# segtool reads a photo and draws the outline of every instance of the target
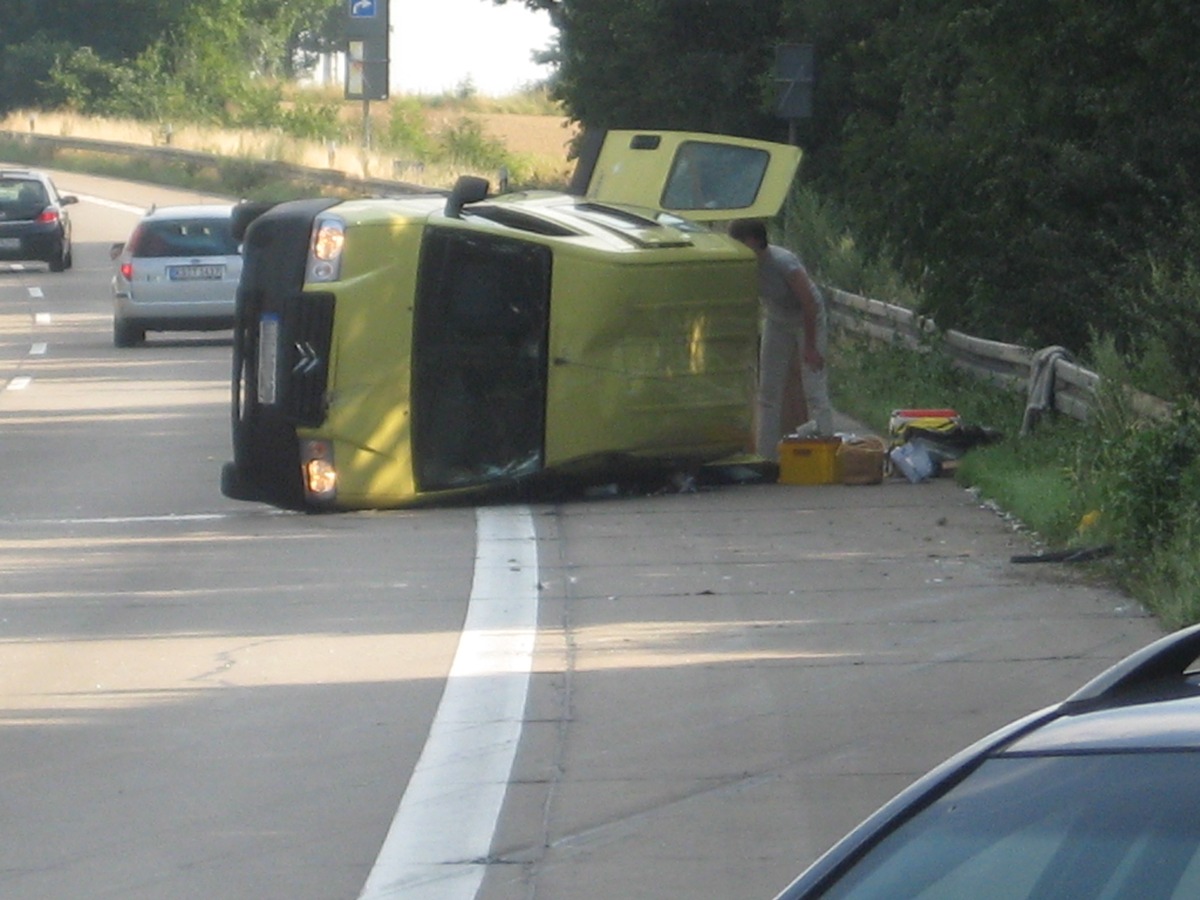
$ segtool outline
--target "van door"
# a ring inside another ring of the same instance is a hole
[[[727,136],[688,132],[613,130],[585,140],[572,189],[591,200],[648,207],[674,213],[698,221],[712,221],[746,217],[763,218],[775,215],[780,210],[794,179],[802,155],[799,147]]]

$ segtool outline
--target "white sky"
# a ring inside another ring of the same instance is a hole
[[[394,94],[435,94],[454,90],[469,77],[480,94],[499,96],[510,94],[531,82],[548,77],[549,67],[534,64],[529,57],[533,51],[547,48],[555,33],[545,12],[530,10],[518,0],[497,8],[488,0],[390,0],[391,47],[390,88]]]

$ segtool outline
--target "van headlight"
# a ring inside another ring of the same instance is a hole
[[[330,502],[336,498],[337,490],[337,471],[334,463],[332,442],[324,440],[306,440],[301,443],[301,463],[305,494],[308,500],[319,502]]]
[[[318,218],[314,223],[307,270],[309,282],[319,283],[337,281],[340,277],[341,261],[345,243],[345,225],[342,220],[331,216]]]

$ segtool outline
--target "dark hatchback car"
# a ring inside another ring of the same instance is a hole
[[[901,793],[831,849],[776,899],[836,898],[1010,900],[1096,898],[1151,900],[1200,898],[1200,678],[1196,664],[1200,649],[1199,625],[1161,639],[1114,666],[1060,704],[1017,721],[957,755]]]
[[[46,262],[52,272],[62,272],[72,266],[71,225],[66,207],[79,201],[74,195],[60,195],[51,179],[42,172],[22,169],[0,169],[0,260]]]

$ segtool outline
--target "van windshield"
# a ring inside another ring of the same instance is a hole
[[[428,231],[422,248],[412,354],[414,467],[419,488],[426,491],[475,485],[534,473],[541,468],[543,454],[551,253],[548,247],[513,239],[435,228]]]

